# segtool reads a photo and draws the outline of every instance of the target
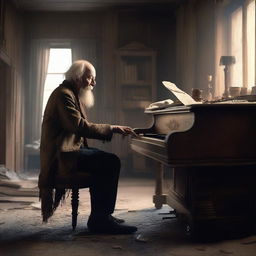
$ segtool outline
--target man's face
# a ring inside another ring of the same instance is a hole
[[[91,88],[92,90],[93,88],[96,84],[96,72],[94,68],[93,67],[89,67],[81,79],[81,88],[86,88],[90,86]]]
[[[96,72],[93,66],[89,66],[87,69],[87,70],[77,84],[79,89],[78,95],[81,103],[86,107],[89,108],[93,106],[94,104],[94,97],[92,91],[93,88],[96,84],[96,80],[95,82],[96,76]]]

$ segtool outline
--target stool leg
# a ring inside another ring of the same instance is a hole
[[[79,200],[79,189],[72,189],[71,201],[72,209],[72,224],[73,230],[75,230],[77,223],[78,208]]]

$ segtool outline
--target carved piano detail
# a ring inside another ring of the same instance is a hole
[[[143,136],[132,139],[131,147],[135,151],[159,162],[161,166],[157,172],[155,194],[152,200],[157,208],[161,208],[163,204],[168,204],[177,211],[178,216],[186,220],[190,229],[201,231],[210,226],[215,230],[224,229],[228,232],[248,232],[252,227],[255,216],[256,200],[256,169],[256,104],[242,103],[238,104],[204,104],[188,106],[180,106],[152,112],[153,122],[152,126],[147,129],[135,130]],[[166,194],[163,193],[163,166],[167,166],[172,173],[173,180],[171,186]]]

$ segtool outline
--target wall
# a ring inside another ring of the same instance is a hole
[[[177,12],[177,81],[181,88],[189,93],[191,93],[192,88],[197,88],[206,89],[207,85],[207,76],[212,75],[214,79],[215,69],[215,2],[211,0],[190,0],[181,6]]]
[[[1,55],[5,56],[5,69],[6,81],[1,81],[1,87],[5,87],[5,91],[6,103],[5,107],[6,111],[6,120],[5,127],[6,133],[5,164],[7,168],[18,171],[22,169],[23,161],[23,127],[24,123],[23,114],[24,116],[23,108],[24,104],[23,91],[23,85],[22,81],[23,75],[23,43],[24,37],[23,20],[22,15],[18,14],[15,9],[9,1],[6,0],[4,20],[4,41],[1,50]]]
[[[30,13],[26,13],[26,19],[25,17],[26,25],[26,35],[27,39],[36,38],[52,39],[55,38],[70,38],[97,37],[101,37],[102,31],[102,12],[91,13],[93,12],[32,12]]]

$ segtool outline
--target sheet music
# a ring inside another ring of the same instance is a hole
[[[163,85],[179,100],[182,104],[186,105],[199,104],[200,102],[195,101],[190,95],[178,88],[175,84],[168,81],[162,81]]]
[[[153,110],[158,109],[165,108],[172,105],[174,103],[171,99],[167,99],[165,100],[151,103],[145,110]]]

